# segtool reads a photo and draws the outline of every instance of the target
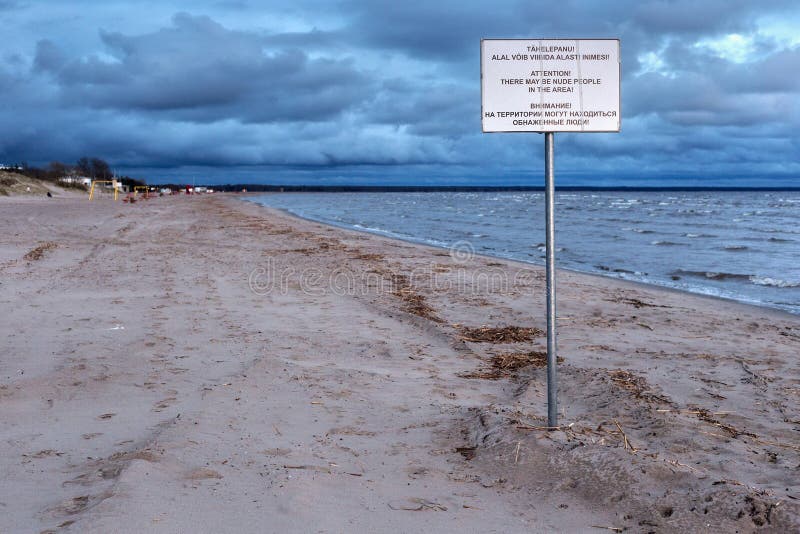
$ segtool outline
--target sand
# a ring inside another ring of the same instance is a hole
[[[62,187],[54,183],[27,177],[18,173],[5,170],[0,170],[0,198],[7,197],[45,197],[49,191],[51,196],[76,198],[85,196],[82,190],[77,187]]]
[[[642,532],[797,531],[800,526],[800,318],[776,311],[577,273],[559,272],[560,430],[545,430],[545,403],[543,270],[537,267],[484,257],[452,257],[445,251],[320,225],[248,203],[239,195],[173,196],[129,204],[73,198],[0,198],[0,336],[0,532],[440,532],[623,531]]]

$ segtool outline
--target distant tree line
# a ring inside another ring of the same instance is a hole
[[[56,182],[65,177],[85,177],[95,180],[110,180],[115,177],[110,165],[102,159],[98,158],[82,157],[73,165],[57,161],[53,161],[43,168],[29,166],[25,163],[21,163],[22,170],[15,171],[26,176],[50,182]],[[115,176],[123,185],[130,186],[145,185],[143,181],[126,176]]]

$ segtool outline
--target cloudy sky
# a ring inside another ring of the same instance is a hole
[[[396,0],[192,1],[0,0],[0,162],[42,164],[55,160],[71,162],[84,155],[102,157],[122,171],[154,180],[263,181],[278,183],[542,183],[542,135],[480,133],[480,38],[620,37],[622,50],[622,132],[618,134],[556,134],[557,183],[800,185],[800,4],[795,0],[639,0],[542,2],[526,0],[400,2]]]

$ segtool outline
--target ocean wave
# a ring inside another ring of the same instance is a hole
[[[679,269],[669,273],[673,276],[684,276],[709,279],[710,280],[743,280],[741,281],[749,280],[756,275],[720,272],[706,271],[694,271]]]
[[[750,276],[749,279],[752,283],[757,285],[784,288],[791,288],[800,287],[800,281],[793,282],[769,277]]]
[[[375,233],[385,235],[391,237],[396,237],[402,239],[414,239],[414,236],[393,231],[377,227],[365,226],[357,223],[348,225],[353,228],[371,233]]]
[[[752,231],[764,233],[775,233],[796,234],[800,234],[800,230],[793,230],[786,226],[778,228],[768,228],[752,227],[748,227],[745,229]]]
[[[684,244],[682,243],[681,243],[669,241],[656,240],[651,242],[651,245],[660,246],[679,246]]]
[[[641,276],[648,274],[643,272],[637,271],[632,271],[627,269],[617,268],[613,268],[600,264],[598,264],[593,267],[601,271],[621,274]]]
[[[699,233],[685,233],[684,232],[683,237],[692,238],[714,238],[719,236],[713,234]]]
[[[744,251],[749,249],[750,248],[744,245],[729,245],[722,248],[725,250],[730,251]]]
[[[729,280],[742,281],[746,281],[756,285],[783,288],[793,288],[800,287],[800,281],[789,281],[771,277],[748,274],[705,271],[694,271],[678,269],[670,274],[674,277],[682,276],[707,279],[707,280],[724,281]]]

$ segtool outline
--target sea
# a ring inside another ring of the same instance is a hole
[[[555,196],[556,254],[557,267],[739,301],[800,314],[800,191],[561,191]],[[327,224],[445,248],[458,247],[480,254],[544,265],[545,213],[544,192],[436,192],[314,192],[265,194],[250,198],[254,202]]]

